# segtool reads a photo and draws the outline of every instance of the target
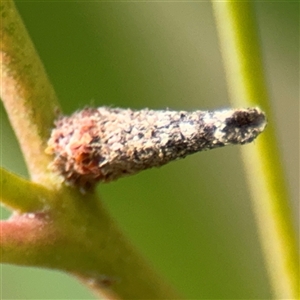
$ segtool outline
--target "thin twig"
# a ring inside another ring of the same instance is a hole
[[[292,222],[291,212],[289,206],[289,197],[287,189],[275,132],[274,119],[264,77],[262,62],[253,10],[251,2],[226,1],[222,2],[212,1],[219,33],[220,41],[231,98],[233,105],[243,106],[258,105],[265,111],[268,119],[268,126],[264,135],[253,145],[241,148],[256,217],[263,251],[272,289],[276,299],[299,299],[299,258],[296,243],[296,237]]]
[[[35,183],[28,181],[17,176],[13,174],[2,168],[0,168],[0,175],[1,197],[0,202],[9,208],[15,211],[22,212],[31,212],[43,210],[49,201],[51,192],[44,187]]]
[[[13,2],[10,0],[1,2],[0,68],[1,76],[1,97],[16,135],[20,144],[30,175],[34,181],[44,184],[54,184],[54,177],[49,176],[50,172],[47,172],[47,167],[50,162],[51,157],[44,152],[48,138],[56,116],[55,113],[59,107],[55,93],[47,77],[46,73],[17,11]]]

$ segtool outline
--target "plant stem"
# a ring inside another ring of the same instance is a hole
[[[1,88],[1,97],[16,135],[21,147],[30,174],[33,180],[42,184],[53,184],[55,181],[55,177],[51,177],[49,172],[47,172],[47,166],[51,160],[51,156],[45,154],[44,150],[52,128],[55,117],[55,112],[59,107],[54,91],[48,79],[42,64],[37,54],[13,2],[10,0],[1,2],[0,10],[1,16],[0,56]]]
[[[56,193],[55,197],[64,201],[56,202],[53,210],[28,214],[14,214],[9,220],[0,222],[0,237],[1,253],[0,262],[5,263],[12,263],[21,265],[41,267],[61,270],[76,276],[98,295],[105,295],[112,299],[178,299],[179,297],[168,284],[158,276],[123,235],[95,194],[91,193],[83,196],[74,189],[64,189],[63,191]]]
[[[2,168],[0,168],[0,177],[1,197],[0,202],[5,205],[9,208],[16,211],[20,213],[32,212],[42,210],[44,209],[47,202],[49,202],[51,192],[42,186],[26,180],[19,177],[9,172]]]
[[[99,295],[103,295],[111,299],[177,299],[178,295],[153,271],[123,235],[94,193],[82,195],[78,189],[68,188],[61,184],[60,177],[47,169],[52,157],[44,153],[55,117],[55,111],[59,108],[53,88],[49,82],[41,63],[12,1],[8,0],[0,3],[1,23],[0,51],[1,57],[1,96],[18,139],[32,179],[41,185],[31,185],[3,170],[3,202],[12,208],[26,213],[14,213],[9,220],[0,222],[0,240],[1,262],[58,269],[77,276]],[[49,205],[46,211],[38,211],[44,205],[42,195],[48,196],[41,186],[46,186],[50,191],[45,204]],[[17,192],[24,196],[28,186],[25,204],[21,204]],[[19,189],[11,191],[17,185]],[[29,198],[31,192],[36,195]]]
[[[253,9],[250,2],[228,1],[220,2],[212,1],[216,20],[231,100],[234,106],[249,106],[258,105],[266,112],[269,122],[266,132],[260,136],[254,145],[244,146],[241,150],[253,203],[260,238],[273,295],[277,299],[297,299],[299,295],[299,261],[295,231],[293,227],[291,213],[289,206],[289,197],[287,189],[279,151],[275,133],[274,120],[265,82],[261,57]]]

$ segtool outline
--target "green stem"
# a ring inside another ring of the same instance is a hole
[[[2,201],[13,209],[29,213],[13,214],[9,220],[0,222],[0,260],[4,263],[52,268],[65,271],[80,278],[93,291],[110,299],[124,298],[129,299],[175,299],[179,296],[149,267],[147,263],[130,244],[116,225],[94,193],[82,195],[76,188],[71,189],[62,185],[59,177],[47,169],[52,157],[44,153],[55,117],[55,112],[59,107],[55,94],[12,0],[1,1],[0,7],[1,19],[0,37],[1,73],[1,97],[19,142],[32,179],[41,185],[32,185],[3,170],[2,173]],[[44,206],[44,199],[48,209],[40,211]],[[24,204],[18,195],[24,197]],[[50,190],[45,190],[40,186],[45,186]]]
[[[61,270],[76,276],[98,295],[106,295],[110,298],[131,299],[179,299],[178,295],[158,276],[127,240],[113,221],[95,194],[87,194],[83,196],[73,189],[66,189],[53,195],[64,201],[56,202],[56,206],[51,210],[21,215],[15,214],[8,220],[0,223],[0,247],[1,252],[0,261],[4,263],[11,263],[28,266],[42,267]],[[107,289],[112,292],[107,294]]]
[[[259,137],[255,144],[241,148],[243,159],[248,180],[263,251],[273,293],[275,299],[297,299],[299,295],[299,260],[295,232],[292,222],[291,212],[289,206],[289,197],[287,189],[275,132],[275,123],[266,87],[253,9],[251,2],[228,1],[220,2],[212,1],[216,20],[231,100],[234,107],[259,105],[266,112],[269,122],[266,132]]]
[[[45,207],[47,202],[49,202],[51,192],[42,186],[29,181],[23,179],[9,172],[4,169],[0,168],[0,179],[1,197],[0,202],[9,208],[16,211],[25,213],[43,210]]]
[[[10,0],[5,1],[1,1],[0,10],[1,15],[0,44],[1,97],[16,135],[21,147],[30,174],[33,180],[40,183],[49,185],[55,182],[55,177],[51,177],[49,172],[47,172],[47,167],[51,160],[51,156],[45,154],[44,150],[52,128],[55,117],[55,113],[59,108],[55,93],[48,79],[42,64],[37,54],[13,2]]]

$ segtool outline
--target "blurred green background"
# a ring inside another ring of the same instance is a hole
[[[211,6],[210,2],[117,2],[83,2],[17,1],[17,6],[44,64],[66,115],[87,105],[101,106],[106,105],[137,108],[147,107],[155,109],[165,108],[190,110],[197,109],[217,109],[229,106],[223,69]],[[128,236],[160,273],[172,283],[187,299],[270,299],[270,291],[257,234],[256,227],[238,146],[197,154],[159,169],[154,169],[108,184],[99,184],[98,191],[106,205]],[[299,116],[299,2],[255,2],[266,73],[287,180],[290,191],[295,227],[299,228],[299,185]],[[1,299],[94,299],[93,295],[75,279],[56,271],[1,265]],[[28,176],[18,145],[4,111],[1,106],[1,164],[6,168],[24,177]],[[9,211],[2,209],[1,219],[9,217]]]

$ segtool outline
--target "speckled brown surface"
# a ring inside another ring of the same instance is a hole
[[[108,182],[119,178],[125,175],[134,174],[142,170],[153,167],[157,167],[179,158],[183,158],[187,155],[197,152],[233,144],[244,144],[252,141],[263,131],[266,125],[266,119],[264,113],[257,108],[216,111],[196,111],[192,112],[163,110],[159,111],[145,109],[137,111],[136,110],[104,107],[98,108],[89,108],[76,112],[69,117],[61,117],[56,123],[48,143],[47,153],[54,155],[54,159],[51,167],[60,173],[66,182],[73,185],[77,185],[85,189],[93,186],[97,181]]]

